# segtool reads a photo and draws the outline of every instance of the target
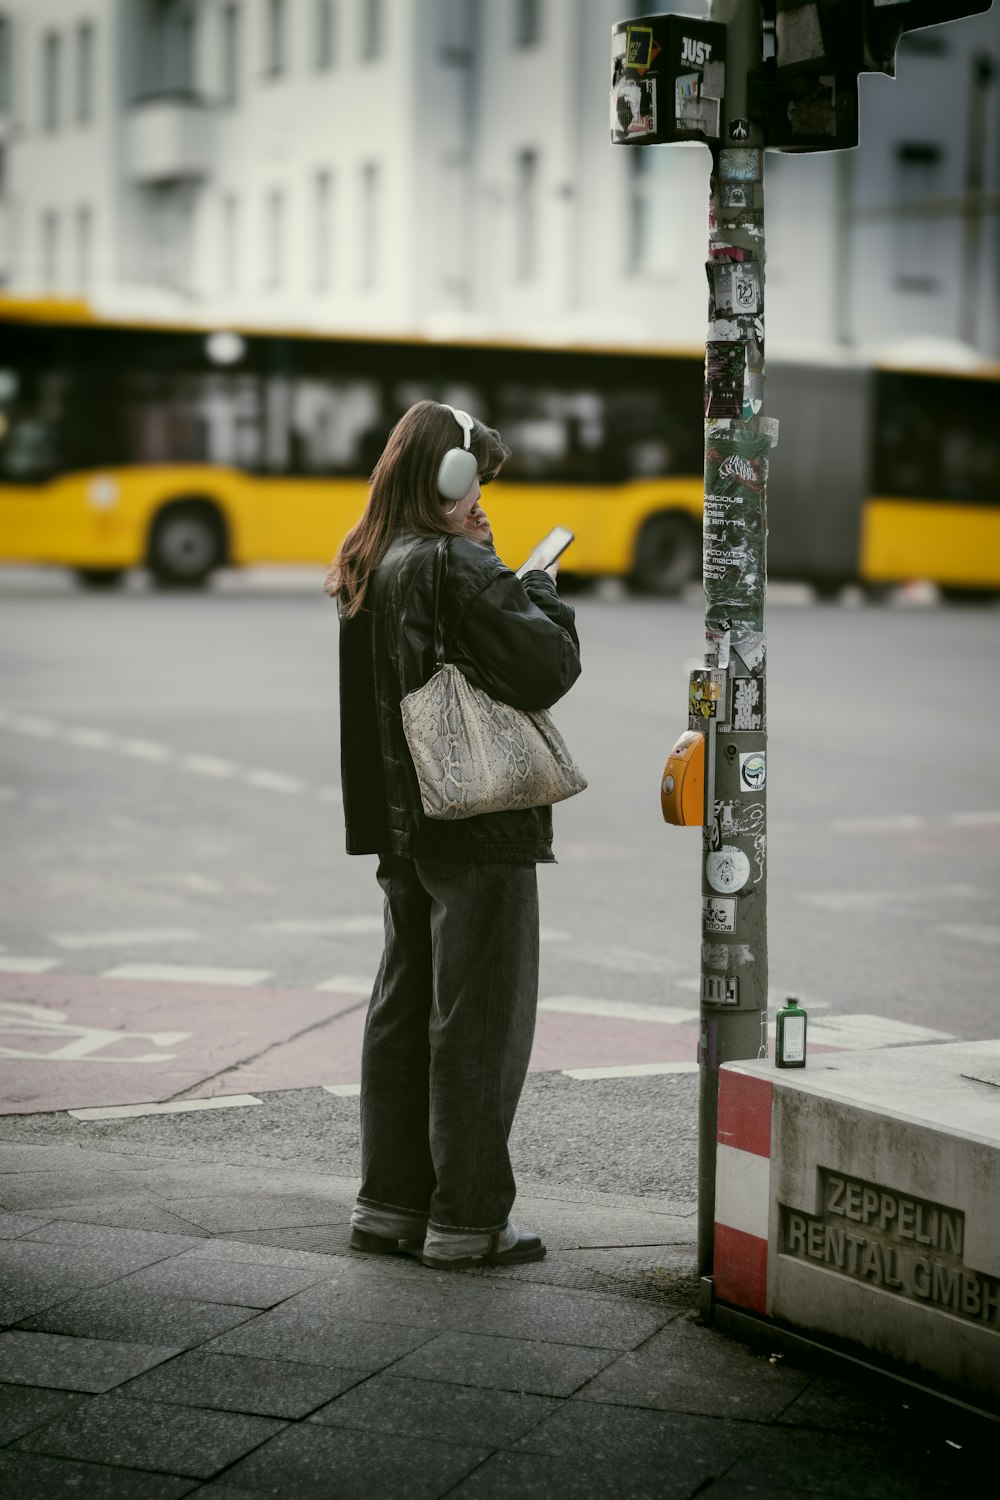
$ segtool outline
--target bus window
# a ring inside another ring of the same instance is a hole
[[[875,492],[889,497],[966,502],[996,502],[1000,497],[1000,446],[996,439],[995,415],[998,390],[997,381],[933,376],[883,371],[877,377]]]
[[[607,476],[604,400],[597,392],[585,390],[559,390],[540,385],[501,384],[496,391],[495,423],[513,453],[504,466],[504,478],[551,482],[596,481]]]
[[[272,379],[268,386],[269,434],[268,468],[309,475],[368,474],[380,455],[388,430],[383,414],[382,387],[373,380],[314,376],[297,377],[293,382]],[[288,445],[282,458],[282,441]]]

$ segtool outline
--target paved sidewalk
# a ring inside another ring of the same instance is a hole
[[[363,1256],[348,1249],[346,1224],[357,1182],[264,1157],[249,1165],[94,1140],[0,1144],[0,1490],[7,1500],[158,1500],[189,1495],[377,1500],[531,1500],[536,1497],[666,1500],[697,1495],[724,1500],[820,1495],[908,1500],[970,1493],[982,1473],[992,1471],[997,1429],[886,1381],[841,1380],[728,1338],[697,1320],[693,1205],[526,1184],[516,1220],[545,1234],[550,1255],[537,1265],[497,1272],[435,1273],[407,1259]]]

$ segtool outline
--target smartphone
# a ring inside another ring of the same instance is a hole
[[[516,572],[516,576],[523,577],[528,571],[548,568],[574,540],[574,533],[565,527],[556,526],[536,546],[526,560]]]

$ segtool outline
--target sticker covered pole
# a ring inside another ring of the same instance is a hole
[[[618,22],[612,32],[611,134],[613,143],[644,146],[701,140],[711,152],[707,277],[708,309],[704,391],[705,485],[703,541],[706,606],[704,667],[691,674],[687,730],[674,747],[661,780],[661,803],[668,823],[699,824],[703,829],[699,1073],[699,1272],[711,1277],[714,1247],[718,1072],[720,1063],[767,1054],[765,556],[767,458],[778,428],[763,414],[764,298],[763,128],[751,105],[751,77],[760,73],[762,58],[761,0],[713,0],[710,20],[667,14]]]
[[[699,1052],[699,1272],[703,1278],[713,1273],[719,1067],[723,1062],[766,1056],[768,972],[767,931],[766,553],[766,491],[769,455],[778,427],[764,412],[764,125],[751,108],[750,79],[761,69],[762,13],[757,0],[713,0],[711,18],[726,28],[726,76],[719,135],[712,141],[707,260],[708,306],[704,394],[705,433],[703,571],[705,594],[705,669],[693,675],[689,725],[701,718],[707,729],[702,878],[701,1013]]]

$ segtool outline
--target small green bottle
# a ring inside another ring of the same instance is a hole
[[[806,1067],[806,1047],[807,1015],[794,997],[789,997],[786,1006],[778,1012],[776,1019],[776,1045],[775,1058],[776,1066],[784,1068]]]

